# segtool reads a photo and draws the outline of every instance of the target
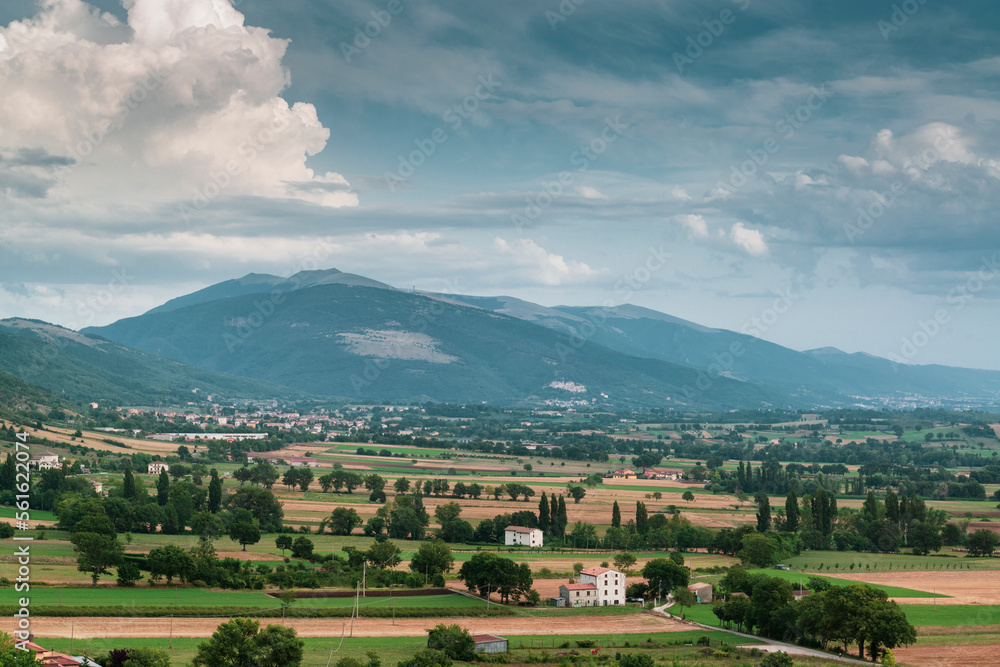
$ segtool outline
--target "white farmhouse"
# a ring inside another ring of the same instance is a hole
[[[155,461],[148,464],[147,469],[147,474],[152,474],[159,475],[163,471],[169,471],[169,465],[164,462],[160,461]]]
[[[59,456],[50,452],[43,452],[32,457],[30,463],[36,466],[40,470],[45,470],[60,467]]]
[[[626,584],[625,575],[620,572],[604,567],[595,566],[582,570],[579,579],[581,584],[593,584],[596,588],[600,606],[624,605]]]
[[[518,526],[509,526],[504,530],[505,540],[505,545],[522,545],[532,547],[543,547],[543,534],[541,530],[536,528],[529,528]]]

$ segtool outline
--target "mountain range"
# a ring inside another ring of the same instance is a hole
[[[332,269],[302,272],[287,278],[258,273],[226,281],[170,301],[139,316],[80,331],[73,353],[98,369],[102,365],[94,358],[114,342],[116,355],[182,375],[200,373],[200,384],[245,394],[277,389],[315,398],[364,401],[430,401],[563,406],[658,407],[682,410],[712,410],[742,408],[907,405],[995,406],[1000,396],[1000,372],[933,366],[902,365],[866,354],[849,354],[830,348],[799,352],[741,333],[707,327],[631,304],[615,308],[547,307],[506,296],[484,297],[399,290],[378,281]]]

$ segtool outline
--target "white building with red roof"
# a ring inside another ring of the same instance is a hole
[[[509,526],[504,530],[505,541],[505,545],[520,545],[532,547],[543,547],[543,533],[540,529],[517,526]]]
[[[595,566],[580,571],[580,583],[585,584],[589,583],[594,585],[597,590],[600,601],[600,606],[619,605],[625,605],[625,574],[605,567]]]

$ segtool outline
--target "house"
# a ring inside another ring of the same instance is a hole
[[[517,526],[509,526],[504,530],[505,541],[505,545],[523,545],[531,547],[543,547],[543,533],[540,529]]]
[[[99,495],[103,495],[103,482],[96,480],[91,480],[90,482],[93,487],[95,492]]]
[[[711,604],[713,600],[713,589],[711,584],[701,582],[703,583],[696,583],[688,586],[688,590],[694,593],[698,604]]]
[[[561,585],[559,589],[561,598],[565,599],[565,604],[556,606],[584,607],[600,606],[599,602],[597,585],[590,583],[573,583]]]
[[[621,469],[613,471],[609,474],[612,479],[636,479],[638,475],[637,475],[636,471],[629,469]]]
[[[59,456],[50,452],[42,452],[42,453],[35,455],[31,458],[30,463],[40,470],[45,470],[60,467]]]
[[[45,667],[80,667],[81,661],[69,655],[46,649],[33,641],[29,640],[23,643],[26,649],[32,651],[35,655],[35,660],[41,665]],[[23,644],[18,641],[18,645]]]
[[[802,589],[792,590],[795,601],[800,601],[805,597],[812,594],[810,590]]]
[[[475,653],[506,653],[508,650],[508,640],[502,637],[486,634],[479,634],[471,636],[475,643]]]
[[[147,469],[147,474],[153,474],[158,475],[164,471],[169,471],[169,466],[167,463],[160,461],[155,461],[148,464]]]
[[[683,475],[683,470],[679,469],[655,468],[649,468],[644,471],[642,475],[644,479],[652,479],[676,481],[680,479]]]
[[[581,584],[593,584],[597,590],[599,606],[624,605],[626,584],[625,574],[605,567],[596,566],[581,570],[579,580]]]

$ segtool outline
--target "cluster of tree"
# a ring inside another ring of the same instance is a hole
[[[527,603],[533,605],[539,602],[538,593],[531,588],[533,581],[530,568],[527,563],[518,564],[511,560],[486,551],[476,554],[462,565],[458,572],[459,579],[464,582],[468,589],[477,591],[480,596],[498,594],[503,604],[509,601],[517,602],[524,598]]]
[[[829,642],[843,643],[845,652],[850,644],[857,644],[859,658],[865,658],[865,649],[876,660],[885,650],[915,643],[916,632],[897,603],[888,600],[886,592],[861,584],[834,587],[825,579],[810,577],[811,594],[796,603],[790,582],[763,574],[750,574],[738,567],[732,569],[719,583],[718,590],[728,599],[714,603],[713,612],[725,627],[732,627],[787,641],[806,641],[826,647]]]
[[[199,644],[192,663],[196,667],[221,667],[249,665],[260,667],[297,667],[301,664],[304,648],[304,641],[298,637],[294,628],[278,625],[269,625],[262,630],[259,621],[247,618],[236,618],[220,624],[209,640]]]
[[[365,534],[369,536],[377,536],[385,534],[394,539],[406,539],[419,540],[424,538],[426,528],[430,522],[430,517],[423,505],[422,496],[418,493],[411,494],[399,494],[377,510],[375,516],[369,518],[364,527]]]

